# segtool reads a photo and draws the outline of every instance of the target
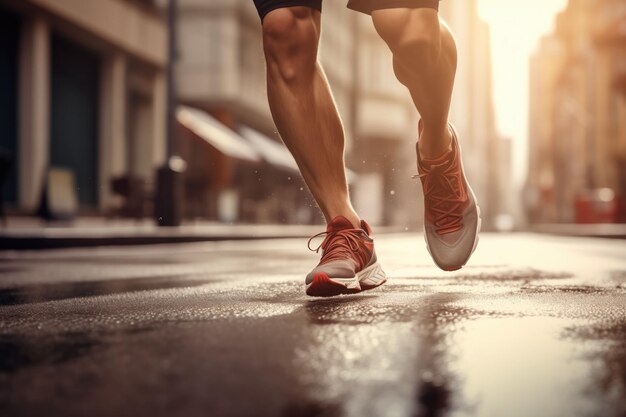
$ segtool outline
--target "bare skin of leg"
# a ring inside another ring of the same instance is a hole
[[[355,227],[359,228],[360,220],[350,203],[346,178],[344,156],[344,130],[326,78],[317,57],[320,29],[320,11],[307,7],[291,7],[277,9],[267,14],[263,21],[263,42],[267,68],[267,83],[269,104],[274,121],[283,140],[293,155],[309,188],[328,222],[338,215],[346,217]]]
[[[373,23],[378,33],[392,51],[394,71],[399,81],[408,88],[414,103],[422,119],[423,129],[419,141],[419,152],[422,158],[433,159],[442,155],[450,148],[451,134],[448,128],[448,116],[457,63],[457,53],[455,41],[449,29],[440,19],[436,10],[427,8],[396,8],[376,10],[372,13]]]

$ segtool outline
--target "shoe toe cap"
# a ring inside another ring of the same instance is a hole
[[[466,217],[464,227],[459,231],[441,236],[437,234],[434,230],[427,230],[426,236],[429,251],[432,257],[438,266],[445,270],[455,270],[464,266],[473,252],[477,241],[478,223],[478,217],[477,213],[473,213]]]
[[[465,265],[472,253],[474,244],[474,239],[473,239],[465,244],[461,244],[454,248],[448,246],[433,238],[434,241],[429,241],[429,251],[436,264],[441,268],[445,270],[455,270],[460,268]]]
[[[308,285],[312,282],[316,274],[322,273],[326,274],[330,278],[352,278],[356,276],[355,265],[353,261],[349,260],[336,260],[320,265],[315,268],[307,275],[305,283]]]

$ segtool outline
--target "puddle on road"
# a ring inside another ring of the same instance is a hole
[[[561,317],[538,316],[492,311],[478,311],[464,305],[463,297],[453,294],[434,294],[397,305],[381,306],[374,299],[310,302],[306,308],[316,342],[297,352],[298,366],[303,367],[302,380],[320,404],[340,404],[341,415],[346,417],[387,416],[557,416],[587,416],[620,417],[626,414],[626,320],[622,314],[608,315],[609,324],[599,325],[590,320]],[[509,297],[483,302],[484,308],[496,308],[514,300]],[[576,287],[565,291],[592,297],[602,292]],[[538,305],[550,300],[536,301]]]
[[[415,358],[418,354],[411,323],[396,323],[383,326],[376,324],[353,325],[349,323],[314,326],[311,330],[314,344],[296,348],[295,355],[296,369],[301,369],[301,382],[315,401],[322,404],[340,404],[343,416],[375,416],[398,417],[410,416],[413,412],[413,404],[405,399],[413,396],[417,375],[414,362],[410,358]]]
[[[616,321],[608,319],[604,322],[594,324],[568,327],[562,335],[575,343],[583,342],[587,348],[586,359],[597,365],[593,368],[595,384],[590,384],[587,390],[590,395],[599,398],[605,397],[612,399],[605,404],[610,408],[601,415],[610,415],[611,407],[616,403],[616,415],[626,415],[626,320]]]
[[[576,340],[561,337],[563,330],[572,321],[565,319],[536,317],[484,319],[465,323],[461,331],[449,335],[447,342],[449,359],[446,365],[460,383],[456,385],[455,408],[449,415],[456,416],[468,416],[483,415],[521,417],[532,415],[541,416],[589,416],[594,415],[617,416],[618,399],[590,390],[599,383],[597,376],[597,358],[587,356],[593,351]],[[605,344],[604,349],[611,348]]]

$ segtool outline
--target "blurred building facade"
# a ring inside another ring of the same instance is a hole
[[[69,172],[76,186],[76,196],[82,213],[102,215],[118,208],[120,196],[115,195],[113,183],[126,177],[140,178],[144,193],[148,193],[155,166],[162,164],[165,157],[165,120],[166,98],[165,70],[167,63],[167,28],[159,9],[149,0],[0,0],[0,92],[0,146],[11,167],[5,182],[4,199],[14,213],[31,215],[38,209],[50,169],[61,168]]]
[[[354,205],[360,215],[373,224],[397,225],[407,227],[420,224],[422,214],[419,207],[417,181],[410,179],[416,171],[414,147],[417,136],[417,117],[409,93],[395,78],[392,66],[392,56],[387,46],[377,34],[369,17],[346,9],[343,3],[343,8],[336,13],[346,13],[354,19],[354,35],[356,40],[350,71],[354,76],[353,119],[343,119],[352,124],[353,140],[348,150],[348,162],[360,175],[351,190]],[[326,32],[334,30],[332,25],[327,25]]]
[[[156,168],[164,162],[167,150],[165,134],[166,105],[167,29],[164,19],[166,0],[0,0],[1,60],[0,64],[2,141],[0,151],[14,160],[4,193],[15,213],[33,214],[38,209],[49,169],[59,167],[73,172],[82,213],[149,216]],[[282,145],[272,121],[265,91],[265,69],[259,20],[251,0],[178,0],[176,67],[176,88],[179,101],[176,150],[188,162],[185,177],[185,217],[233,222],[314,223],[322,220],[290,155]],[[417,115],[407,91],[394,77],[389,49],[377,35],[369,17],[346,9],[344,1],[325,1],[320,56],[344,123],[350,186],[356,208],[372,223],[412,227],[422,224],[421,187],[411,176],[416,172],[414,148],[417,137]],[[458,37],[459,63],[451,116],[461,136],[467,173],[480,201],[486,223],[503,209],[504,189],[499,184],[508,165],[494,156],[503,153],[495,129],[491,87],[490,29],[478,16],[475,0],[450,0],[442,3],[441,13]]]
[[[555,32],[542,38],[530,62],[529,174],[525,193],[528,216],[532,222],[607,222],[626,221],[626,208],[623,201],[626,196],[626,30],[626,2],[619,0],[570,0],[565,10],[557,16]]]
[[[361,214],[374,224],[413,226],[420,224],[422,219],[419,184],[410,178],[416,171],[414,149],[417,133],[417,116],[408,93],[394,78],[389,49],[375,32],[370,18],[346,9],[345,2],[326,1],[324,5],[320,57],[333,91],[346,131],[348,167],[355,172],[350,183],[354,204]],[[251,0],[180,0],[179,23],[179,61],[177,65],[177,85],[180,100],[185,104],[205,111],[236,132],[247,126],[279,143],[278,136],[270,116],[265,89],[265,70],[259,21]],[[463,144],[466,169],[487,217],[493,217],[500,209],[501,187],[496,183],[503,177],[496,174],[510,166],[499,164],[493,156],[501,152],[495,128],[491,86],[491,68],[489,28],[478,16],[476,1],[452,0],[442,3],[442,14],[458,36],[460,57],[451,119],[456,123]],[[219,204],[220,196],[237,194],[238,206],[244,218],[255,221],[279,221],[296,222],[308,219],[320,219],[298,173],[277,171],[271,167],[247,164],[209,146],[203,151],[190,140],[182,140],[183,158],[199,159],[187,176],[213,178],[192,195],[206,195],[196,212],[189,215],[219,217]],[[286,218],[280,208],[300,216]],[[252,183],[255,194],[246,188]]]

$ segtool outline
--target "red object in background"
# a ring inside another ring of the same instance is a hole
[[[626,223],[626,198],[623,196],[619,196],[617,199],[617,222],[622,223]]]
[[[597,223],[615,223],[619,222],[621,216],[619,215],[624,206],[616,196],[613,190],[606,188],[592,190],[577,197],[575,201],[575,211],[576,223],[582,224]]]

